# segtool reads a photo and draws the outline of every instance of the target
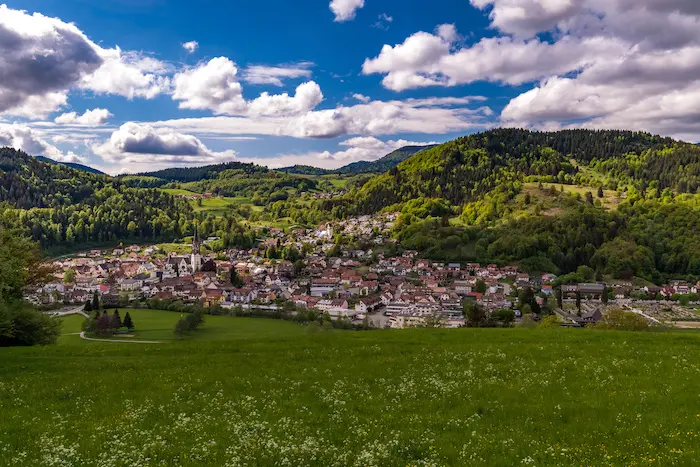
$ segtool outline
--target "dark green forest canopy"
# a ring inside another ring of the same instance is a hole
[[[593,164],[593,168],[606,172],[618,182],[631,182],[643,188],[651,181],[656,181],[659,188],[669,188],[682,192],[695,192],[700,184],[700,147],[640,132],[573,130],[554,132],[533,132],[515,129],[498,129],[464,137],[418,153],[387,172],[373,179],[356,192],[349,194],[346,199],[334,201],[349,213],[370,213],[394,204],[421,197],[441,197],[457,205],[478,199],[504,183],[521,180],[529,176],[547,176],[563,180],[565,176],[575,177],[581,165]],[[673,179],[682,174],[682,180]]]

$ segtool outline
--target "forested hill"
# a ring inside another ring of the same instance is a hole
[[[117,179],[73,169],[64,165],[44,163],[22,152],[6,148],[0,150],[0,225],[24,231],[44,248],[63,247],[88,243],[118,242],[123,240],[173,238],[192,232],[192,208],[187,202],[175,198],[160,190],[129,188]]]
[[[248,163],[232,162],[199,167],[177,168],[169,168],[153,172],[138,174],[140,176],[155,178],[171,182],[182,182],[184,183],[219,178],[220,174],[229,171],[235,171],[244,173],[250,175],[264,174],[270,171],[267,168]]]
[[[291,174],[310,175],[351,174],[362,174],[381,173],[395,167],[402,162],[417,153],[435,147],[435,145],[429,145],[425,146],[406,146],[398,149],[375,161],[362,161],[354,162],[335,170],[329,170],[303,165],[297,165],[280,169],[278,171]]]
[[[381,173],[391,169],[412,156],[422,151],[435,147],[433,144],[428,146],[408,146],[400,148],[375,161],[361,161],[355,162],[336,170],[335,173],[345,174],[368,173]]]
[[[456,205],[479,199],[500,185],[517,181],[529,176],[544,176],[563,183],[571,183],[576,177],[584,166],[615,190],[620,183],[633,185],[644,191],[651,184],[660,189],[669,188],[676,191],[695,193],[700,185],[700,150],[697,146],[639,132],[572,130],[556,132],[534,132],[516,129],[499,129],[464,137],[418,153],[382,175],[371,180],[349,198],[355,212],[374,212],[388,206],[421,197],[443,198]]]
[[[57,165],[62,165],[78,170],[98,175],[106,175],[105,173],[97,169],[81,164],[77,163],[63,162],[59,162],[49,158],[41,156],[34,157],[41,162]]]

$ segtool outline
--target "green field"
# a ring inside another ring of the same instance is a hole
[[[188,340],[216,341],[225,340],[235,340],[251,338],[283,337],[299,335],[307,331],[298,324],[286,321],[262,319],[237,319],[226,316],[213,316],[207,315],[204,324],[201,329],[186,338]],[[114,336],[117,339],[156,341],[180,341],[173,332],[176,323],[183,315],[176,312],[158,310],[122,308],[119,313],[122,318],[129,312],[136,327],[133,332],[129,333],[132,337]],[[64,318],[63,334],[79,332],[83,319],[80,315],[72,315]],[[79,336],[63,336],[62,343],[69,344],[81,340]],[[115,309],[108,309],[108,313],[112,314]]]
[[[693,333],[624,333],[572,330],[421,330],[358,332],[331,332],[270,320],[207,317],[206,327],[227,326],[229,330],[212,332],[209,337],[155,345],[86,342],[82,345],[3,349],[0,356],[0,465],[90,465],[111,466],[134,465],[284,465],[389,466],[430,465],[541,466],[696,465],[700,455],[700,409],[696,398],[700,374],[700,335]],[[151,320],[154,328],[166,324],[165,317]]]

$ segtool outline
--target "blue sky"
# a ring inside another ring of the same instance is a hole
[[[25,79],[0,79],[0,144],[15,146],[33,154],[88,163],[113,173],[232,160],[250,161],[275,167],[297,163],[336,168],[354,161],[376,159],[404,144],[439,142],[499,125],[554,129],[572,126],[630,128],[691,139],[698,138],[695,123],[700,102],[700,35],[698,30],[700,10],[691,0],[434,0],[429,2],[416,0],[188,1],[144,0],[5,0],[0,12],[0,26],[17,37],[15,42],[0,40],[8,75]],[[631,18],[639,28],[629,28]],[[188,50],[182,44],[195,41]]]

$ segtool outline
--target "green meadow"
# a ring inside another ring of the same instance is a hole
[[[700,456],[700,407],[697,389],[700,382],[700,335],[693,333],[626,333],[578,330],[481,329],[344,332],[273,320],[208,316],[200,335],[156,345],[83,341],[71,334],[80,320],[66,317],[60,345],[43,348],[16,348],[0,350],[0,465],[39,466],[240,466],[424,466],[430,465],[521,466],[692,466]],[[137,338],[167,338],[167,327],[178,318],[176,313],[133,311]]]

